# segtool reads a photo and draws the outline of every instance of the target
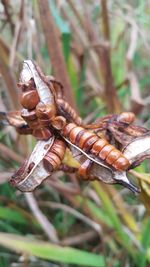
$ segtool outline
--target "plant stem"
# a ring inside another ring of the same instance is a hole
[[[59,39],[58,31],[56,27],[54,22],[53,17],[49,8],[49,5],[47,0],[43,1],[42,0],[38,0],[39,8],[41,19],[43,29],[50,59],[51,60],[51,64],[53,67],[54,74],[56,79],[62,83],[64,87],[64,94],[66,99],[70,104],[73,107],[75,107],[75,104],[72,92],[70,81],[68,75],[66,66],[65,61],[63,55],[60,38]]]

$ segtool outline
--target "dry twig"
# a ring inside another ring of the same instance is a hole
[[[49,5],[47,0],[43,1],[42,0],[38,0],[41,19],[42,24],[45,37],[48,49],[48,52],[50,57],[54,72],[55,78],[60,81],[63,84],[64,88],[64,94],[66,99],[70,104],[71,106],[75,107],[75,104],[72,93],[71,86],[67,72],[66,66],[63,55],[61,45],[60,39],[58,35],[58,32],[55,25],[51,12],[49,8]]]
[[[12,150],[6,146],[4,144],[0,143],[0,152],[1,156],[5,157],[5,158],[13,160],[21,164],[22,164],[22,163],[24,159],[23,157]]]
[[[54,227],[47,218],[41,211],[38,206],[33,194],[34,193],[25,193],[25,196],[29,206],[37,220],[40,224],[45,233],[50,240],[54,243],[58,243],[59,241],[57,234],[57,233]]]
[[[91,227],[97,232],[100,234],[102,229],[100,225],[89,218],[76,210],[64,204],[53,202],[47,201],[49,202],[41,202],[39,203],[45,206],[47,206],[53,209],[60,209],[70,214],[87,224]]]

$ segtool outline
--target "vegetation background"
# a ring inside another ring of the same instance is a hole
[[[129,110],[135,112],[138,124],[150,128],[150,74],[150,1],[140,0],[125,1],[113,0],[65,0],[43,0],[21,0],[1,0],[0,7],[0,109],[4,111],[20,109],[17,85],[23,60],[28,58],[36,60],[45,74],[52,74],[64,85],[66,98],[84,119],[85,122],[89,123],[106,114]],[[143,267],[150,266],[150,170],[147,160],[135,170],[132,179],[140,185],[142,191],[140,195],[136,196],[123,187],[107,185],[99,182],[80,182],[73,176],[67,176],[61,172],[57,172],[33,193],[24,194],[13,189],[8,183],[8,179],[32,150],[36,141],[31,137],[21,137],[10,127],[0,127],[0,263],[0,267],[30,267],[37,266],[49,267],[66,266],[128,267],[132,266]]]

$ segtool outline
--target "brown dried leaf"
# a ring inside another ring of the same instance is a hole
[[[124,156],[128,159],[131,164],[136,163],[136,161],[140,161],[141,158],[143,162],[144,158],[145,160],[145,156],[147,158],[149,157],[150,159],[150,133],[149,133],[137,138],[132,141],[124,148],[123,152]]]
[[[43,164],[43,159],[46,154],[52,145],[54,140],[53,136],[52,138],[51,138],[47,141],[38,141],[33,151],[30,156],[22,165],[19,169],[12,177],[10,180],[11,185],[15,186],[15,187],[24,192],[29,191],[27,192],[32,191],[44,181],[50,174],[44,167]]]
[[[33,61],[29,60],[25,60],[23,64],[23,67],[22,71],[20,75],[20,81],[23,83],[28,83],[33,77],[36,87],[37,91],[41,101],[46,104],[46,103],[53,104],[54,104],[54,96],[52,92],[51,92],[49,87],[48,86],[45,81],[46,81],[45,77],[40,69]]]

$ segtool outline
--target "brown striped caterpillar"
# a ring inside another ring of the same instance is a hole
[[[127,170],[130,164],[129,162],[123,154],[117,149],[106,141],[106,140],[99,137],[96,134],[89,131],[80,126],[77,126],[77,125],[73,123],[68,123],[64,128],[62,132],[62,136],[66,137],[70,142],[78,147],[82,150],[95,156],[101,160],[102,160],[114,168],[114,169],[122,171]]]

